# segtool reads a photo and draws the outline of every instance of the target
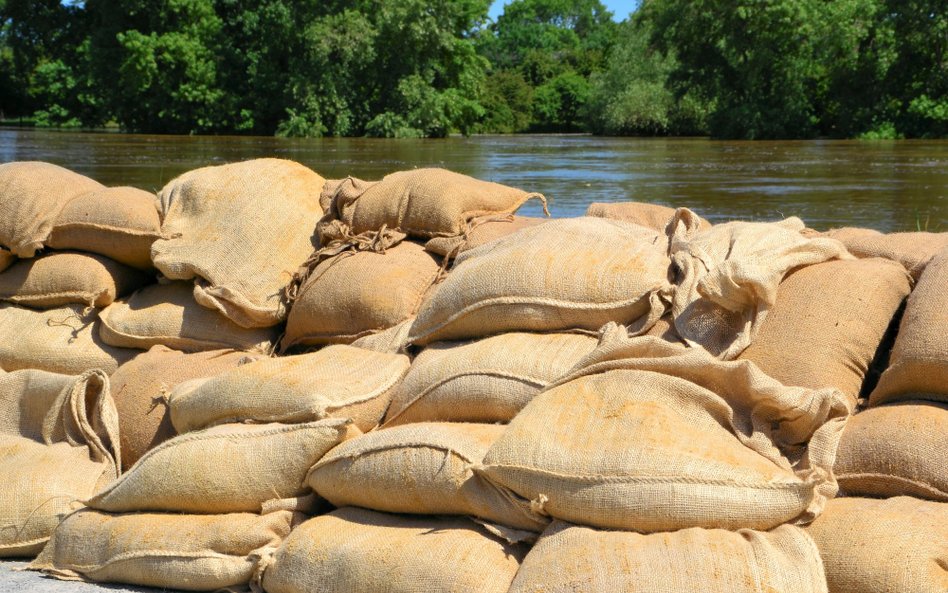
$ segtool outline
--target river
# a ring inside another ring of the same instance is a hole
[[[426,140],[391,140],[356,138],[296,139],[262,137],[160,136],[0,128],[0,161],[43,160],[63,165],[110,185],[132,185],[155,192],[179,173],[199,167],[270,155],[301,162],[329,179],[351,175],[372,180],[397,170],[434,165],[547,195],[553,216],[580,216],[590,202],[635,200],[691,208],[715,222],[730,220],[770,220],[799,215],[810,227],[822,230],[839,226],[865,226],[886,232],[913,230],[948,231],[948,141],[828,141],[730,142],[701,139],[670,139],[606,138],[587,136],[488,136]],[[537,205],[526,205],[520,214],[540,215]]]

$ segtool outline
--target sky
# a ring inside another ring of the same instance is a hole
[[[638,0],[602,0],[603,4],[614,13],[614,20],[620,21],[626,18],[638,4]],[[494,0],[489,11],[489,16],[494,19],[503,12],[503,6],[510,0]]]

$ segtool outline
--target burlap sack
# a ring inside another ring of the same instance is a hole
[[[948,402],[948,289],[948,247],[931,260],[908,299],[897,337],[891,354],[890,365],[883,373],[878,384],[871,394],[869,403],[873,406],[891,402],[916,399],[926,399]]]
[[[550,525],[524,560],[509,593],[635,592],[652,593],[827,593],[826,580],[818,549],[806,532],[799,527],[783,525],[768,533],[743,529],[736,531],[692,529],[646,535],[622,531],[603,531],[556,521]]]
[[[256,361],[222,373],[213,378],[183,383],[171,391],[169,402],[171,421],[178,432],[184,433],[219,424],[238,422],[264,423],[269,422],[296,423],[332,418],[349,418],[364,433],[379,425],[392,397],[392,393],[409,369],[410,361],[407,355],[380,353],[344,345],[334,345],[314,353]]]
[[[42,248],[50,233],[57,216],[68,201],[85,192],[102,189],[102,185],[92,179],[50,163],[31,161],[0,164],[0,244],[19,257],[29,258]]]
[[[837,239],[845,245],[850,253],[861,258],[880,257],[900,262],[914,279],[918,279],[929,261],[938,253],[948,247],[948,233],[912,232],[883,234],[870,229],[846,227],[825,232],[821,236]]]
[[[849,422],[842,437],[834,470],[841,490],[849,495],[881,497],[906,495],[948,503],[948,405],[925,402],[912,402],[895,404],[868,409],[854,416]]]
[[[261,558],[271,553],[291,531],[293,512],[283,510],[261,515],[241,513],[219,515],[139,514],[108,514],[84,508],[66,518],[56,530],[48,546],[28,567],[63,580],[77,580],[138,585],[174,590],[211,591],[248,585],[259,571]]]
[[[328,216],[320,224],[320,236],[323,244],[368,232],[377,232],[384,228],[395,229],[413,236],[426,238],[463,235],[475,218],[514,213],[526,200],[539,199],[545,207],[547,200],[540,194],[527,192],[499,184],[480,180],[444,169],[428,168],[393,173],[376,182],[368,182],[350,177],[343,180],[326,183],[319,202]]]
[[[0,247],[0,273],[7,269],[17,261],[17,257],[7,250]]]
[[[675,208],[655,204],[640,202],[614,202],[612,203],[591,203],[588,207],[585,214],[587,216],[619,220],[634,223],[664,233],[668,224],[677,212]],[[698,225],[698,230],[702,231],[711,228],[711,224],[701,217],[697,217]]]
[[[273,563],[264,574],[263,588],[269,593],[419,593],[506,593],[526,552],[525,546],[506,543],[469,520],[462,518],[408,517],[378,513],[354,508],[345,508],[307,521],[294,530],[276,553]]]
[[[237,424],[222,425],[172,438],[146,453],[130,470],[100,493],[86,501],[87,506],[107,512],[158,511],[205,513],[260,512],[263,504],[270,500],[296,497],[305,493],[304,479],[308,470],[330,449],[350,435],[359,433],[346,420],[332,419],[295,425],[271,424],[252,426]]]
[[[446,342],[433,344],[422,351],[415,359],[404,381],[399,385],[386,415],[386,426],[416,422],[446,421],[463,422],[508,422],[538,393],[551,383],[565,374],[582,358],[597,346],[596,337],[579,334],[544,334],[508,333],[469,343]]]
[[[393,327],[414,315],[439,275],[440,262],[419,244],[405,241],[380,253],[372,251],[345,252],[321,261],[306,277],[291,308],[282,345],[284,350],[297,345],[311,345],[333,343],[350,343],[356,339]]]
[[[678,333],[690,344],[703,347],[724,360],[732,360],[749,345],[775,302],[779,283],[790,270],[834,259],[851,258],[842,244],[833,239],[821,238],[808,239],[801,235],[804,225],[797,217],[774,223],[732,222],[716,225],[705,231],[700,231],[700,222],[690,210],[680,207],[668,228],[670,243],[669,249],[676,272],[676,287],[672,309]]]
[[[43,309],[55,308],[70,304],[80,304],[101,308],[109,305],[117,298],[128,294],[149,282],[150,278],[147,274],[102,256],[72,252],[52,252],[33,259],[21,260],[0,275],[0,299],[20,305]]]
[[[100,323],[97,312],[80,305],[72,305],[44,311],[37,311],[8,304],[0,304],[0,367],[8,371],[23,369],[37,369],[66,374],[78,374],[90,369],[100,369],[110,374],[138,353],[137,351],[112,347],[104,343],[99,336]]]
[[[316,246],[315,227],[322,213],[318,200],[324,179],[301,164],[279,159],[257,159],[244,162],[194,170],[174,179],[161,190],[158,200],[162,221],[162,237],[153,244],[151,253],[154,264],[168,279],[196,281],[195,297],[201,305],[217,310],[242,327],[270,327],[285,319],[287,310],[281,292]]]
[[[752,361],[766,373],[784,384],[815,388],[835,387],[855,400],[859,394],[868,370],[894,316],[911,289],[910,278],[900,264],[883,259],[873,258],[861,260],[837,260],[805,267],[793,272],[781,282],[773,305],[750,345],[737,358]]]
[[[269,352],[277,335],[276,328],[243,328],[220,313],[197,304],[192,295],[193,285],[186,282],[174,282],[166,284],[154,284],[134,293],[127,300],[115,302],[100,313],[102,341],[111,345],[129,348],[148,349],[156,344],[188,352],[222,349],[234,349],[259,352]]]
[[[232,350],[218,350],[196,353],[184,353],[161,346],[155,346],[122,365],[110,378],[112,395],[118,412],[121,429],[121,439],[123,466],[127,471],[146,452],[177,434],[168,413],[167,399],[173,387],[183,382],[198,378],[214,376],[256,359],[259,356]]]
[[[408,345],[408,339],[411,326],[415,320],[413,316],[395,326],[377,333],[369,334],[357,339],[351,343],[351,346],[373,351],[394,354],[406,352]]]
[[[666,309],[661,297],[670,291],[665,239],[656,232],[630,223],[584,217],[557,220],[524,230],[458,256],[454,269],[422,307],[410,333],[410,341],[422,345],[441,340],[477,338],[508,331],[596,330],[610,320],[633,325],[635,330],[648,329]]]
[[[614,325],[596,350],[576,366],[576,370],[533,399],[512,422],[475,471],[527,498],[551,517],[591,526],[648,532],[676,530],[689,527],[769,529],[786,522],[804,523],[813,519],[836,492],[832,466],[840,435],[852,405],[839,391],[787,387],[761,373],[751,362],[720,362],[704,350],[677,346],[653,337],[626,338]]]
[[[825,512],[807,530],[820,549],[830,593],[931,593],[948,591],[948,504],[924,501],[908,497],[897,497],[883,500],[860,498],[839,498],[829,502]]]
[[[90,191],[76,196],[64,205],[56,219],[47,243],[52,249],[73,249],[100,254],[132,267],[144,270],[152,269],[151,246],[160,235],[160,221],[156,207],[154,194],[132,187],[113,187]]]
[[[91,496],[118,475],[121,455],[118,439],[118,419],[109,391],[109,379],[102,371],[90,371],[77,376],[66,376],[32,369],[6,373],[0,370],[0,474],[3,478],[0,488],[0,556],[32,556],[40,551],[64,515],[79,506],[77,500]]]
[[[436,237],[425,242],[425,250],[450,259],[464,252],[499,239],[525,228],[529,228],[548,221],[544,218],[526,217],[509,215],[487,220],[474,226],[464,234],[451,237]]]
[[[539,532],[547,525],[548,519],[531,512],[529,502],[473,473],[472,466],[481,464],[488,449],[505,430],[504,426],[488,424],[448,423],[417,423],[372,432],[343,443],[328,453],[308,472],[307,482],[314,491],[337,507],[354,506],[392,513],[469,515],[515,528]]]

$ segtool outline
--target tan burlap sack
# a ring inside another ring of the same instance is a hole
[[[284,350],[297,345],[311,345],[333,343],[349,343],[359,338],[393,327],[415,315],[439,275],[440,262],[420,245],[409,241],[404,241],[379,253],[372,251],[345,252],[321,261],[306,275],[288,317],[285,337],[281,343]]]
[[[396,391],[386,416],[386,425],[439,421],[470,422],[508,422],[541,390],[564,375],[597,345],[596,337],[579,334],[544,334],[508,333],[469,343],[444,342],[433,344],[425,349],[415,358],[407,375]]]
[[[18,258],[9,251],[0,247],[0,272],[3,272],[16,262]]]
[[[0,299],[20,305],[43,309],[55,308],[70,304],[81,304],[94,307],[106,307],[117,298],[128,294],[153,280],[145,273],[102,256],[75,252],[51,252],[33,259],[21,260],[0,275]]]
[[[914,279],[918,279],[929,261],[939,252],[948,247],[948,233],[910,232],[884,234],[870,229],[846,227],[832,230],[819,235],[841,241],[851,254],[861,258],[880,257],[896,261],[902,264]]]
[[[441,340],[477,338],[508,331],[596,330],[609,320],[632,325],[634,330],[648,329],[665,311],[663,299],[670,291],[665,238],[652,230],[620,221],[584,217],[557,220],[524,230],[459,256],[451,273],[423,305],[410,334],[410,341],[422,345]]]
[[[898,497],[881,500],[862,498],[839,498],[829,502],[825,512],[807,530],[818,546],[823,560],[830,593],[931,593],[948,591],[948,504],[924,501],[908,497]]]
[[[0,304],[0,367],[8,371],[23,369],[37,369],[66,374],[78,374],[90,369],[101,369],[109,375],[139,352],[133,350],[110,347],[99,338],[100,324],[96,310],[79,305],[73,305],[42,311],[38,311],[9,304]]]
[[[109,379],[102,371],[90,371],[77,376],[68,376],[33,370],[0,372],[0,474],[3,478],[0,488],[0,556],[32,556],[40,551],[64,515],[80,506],[77,501],[94,494],[118,475],[121,455],[118,439],[119,427],[116,411],[109,393]]]
[[[785,384],[814,388],[835,387],[855,400],[859,394],[868,370],[892,320],[911,288],[910,278],[900,264],[883,259],[873,258],[860,260],[836,260],[805,267],[793,272],[781,282],[773,305],[750,345],[738,357],[753,362],[769,375]]]
[[[0,246],[5,247],[19,257],[30,258],[45,245],[58,214],[71,199],[85,192],[102,189],[101,184],[87,177],[50,163],[32,161],[0,163]]]
[[[826,579],[817,547],[804,530],[795,526],[783,525],[769,532],[742,529],[738,531],[691,529],[646,535],[623,531],[603,531],[559,521],[550,525],[524,560],[509,593],[641,592],[646,593],[827,593]]]
[[[282,293],[299,267],[316,247],[315,226],[322,214],[318,198],[324,182],[318,174],[295,162],[277,159],[257,159],[244,162],[194,170],[174,179],[161,190],[158,201],[162,220],[162,237],[153,244],[151,253],[154,264],[168,279],[196,281],[195,297],[201,305],[217,310],[239,325],[245,327],[270,327],[284,320],[287,312]]]
[[[627,202],[595,203],[589,205],[584,216],[604,218],[634,223],[664,233],[668,224],[675,215],[676,209],[671,207],[641,202]],[[702,217],[696,217],[701,231],[709,229],[712,225]]]
[[[375,431],[345,442],[328,453],[310,471],[306,481],[314,491],[337,507],[354,506],[392,513],[469,515],[514,528],[540,532],[549,520],[530,511],[529,502],[473,473],[472,467],[481,463],[489,448],[505,430],[505,426],[489,424],[446,423],[417,423]]]
[[[259,360],[222,373],[213,378],[184,382],[171,391],[169,403],[171,421],[178,432],[183,433],[224,423],[245,422],[262,423],[271,422],[294,423],[333,418],[349,418],[364,433],[379,425],[392,397],[392,393],[407,372],[411,362],[407,355],[374,352],[344,345],[334,345],[313,353]]]
[[[195,379],[214,376],[256,359],[260,356],[232,350],[217,350],[195,353],[184,353],[161,346],[155,346],[122,365],[110,378],[111,391],[120,419],[123,466],[127,471],[146,452],[176,435],[168,410],[167,400],[173,387],[181,383]]]
[[[906,495],[948,503],[948,405],[925,402],[906,402],[868,409],[854,416],[849,422],[842,437],[834,470],[841,490],[849,495],[883,497]]]
[[[304,479],[308,470],[329,450],[348,436],[359,433],[347,420],[332,419],[316,422],[290,425],[270,424],[251,426],[239,424],[220,425],[206,430],[184,434],[166,441],[148,452],[123,476],[86,502],[89,507],[108,512],[157,511],[205,513],[259,512],[266,501],[296,497],[306,493]]]
[[[626,338],[623,328],[610,327],[601,345],[569,375],[536,397],[518,414],[475,471],[527,498],[551,517],[591,526],[648,532],[671,531],[688,527],[769,529],[786,522],[804,523],[813,519],[837,490],[831,469],[841,432],[852,405],[839,391],[785,387],[746,361],[722,362],[701,349],[681,347],[653,337]]]
[[[732,222],[716,225],[703,232],[697,216],[686,208],[679,208],[668,228],[670,239],[669,250],[676,273],[676,287],[672,309],[678,333],[690,344],[703,347],[724,360],[733,359],[750,344],[776,299],[778,285],[785,275],[793,269],[834,259],[851,258],[842,244],[834,239],[820,238],[807,239],[800,233],[804,228],[802,221],[796,217],[773,223]]]
[[[883,373],[878,384],[871,394],[869,403],[873,406],[891,402],[916,399],[925,399],[948,402],[948,289],[948,247],[931,260],[908,299],[897,337],[891,354],[890,365]]]
[[[193,284],[185,282],[173,282],[149,286],[132,294],[127,300],[115,302],[101,312],[101,336],[103,341],[111,345],[129,348],[147,349],[158,344],[186,352],[222,349],[234,349],[258,352],[268,352],[277,336],[277,328],[243,328],[220,313],[197,304],[193,297]]]
[[[425,242],[425,249],[438,255],[449,258],[453,258],[464,252],[499,239],[525,228],[529,228],[548,221],[548,219],[542,218],[508,215],[486,220],[478,224],[462,235],[450,237],[436,237]]]
[[[377,232],[384,228],[395,229],[413,236],[426,238],[462,235],[476,218],[514,213],[526,200],[539,199],[545,207],[547,200],[540,194],[527,192],[499,184],[480,180],[444,169],[426,168],[393,173],[376,182],[367,182],[352,177],[327,183],[319,200],[327,216],[320,224],[320,235],[323,244],[368,232]]]
[[[345,508],[307,521],[294,530],[276,553],[273,563],[264,573],[263,588],[270,593],[420,593],[506,593],[526,552],[526,546],[507,543],[465,518],[411,517],[390,515],[354,508]]]
[[[373,351],[393,354],[400,353],[405,353],[408,346],[408,339],[411,326],[415,320],[413,316],[395,326],[377,333],[370,334],[357,339],[351,343],[351,346]]]
[[[100,254],[132,267],[145,270],[152,269],[151,256],[151,246],[160,235],[160,219],[156,208],[155,194],[131,187],[112,187],[87,192],[76,196],[63,207],[56,219],[47,243],[52,249],[73,249]]]
[[[293,519],[292,511],[281,510],[262,515],[242,513],[217,515],[143,514],[109,514],[84,508],[66,518],[56,530],[48,546],[27,568],[64,580],[77,580],[147,586],[170,590],[211,591],[248,585],[259,571],[261,558],[270,555],[290,532]]]

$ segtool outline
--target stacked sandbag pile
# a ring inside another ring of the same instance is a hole
[[[9,370],[34,368],[73,375],[96,367],[110,373],[135,353],[106,345],[99,337],[98,310],[154,280],[149,251],[159,232],[159,221],[152,194],[132,187],[106,187],[89,178],[46,162],[17,162],[0,165],[0,341],[0,367]]]
[[[320,201],[326,215],[318,225],[321,245],[297,274],[289,293],[293,303],[281,349],[336,343],[348,343],[386,330],[413,318],[442,275],[444,263],[465,248],[520,229],[525,224],[513,222],[513,212],[529,199],[545,200],[542,196],[440,169],[422,169],[391,174],[374,183],[352,178],[327,182]],[[484,234],[477,232],[489,225],[495,229]],[[433,245],[426,251],[425,240]]]
[[[49,394],[33,398],[44,434],[28,433],[13,404],[0,402],[16,439],[30,439],[98,465],[98,474],[77,463],[87,480],[59,507],[40,514],[49,542],[30,567],[57,577],[192,590],[251,588],[272,593],[337,592],[495,592],[656,591],[867,593],[942,591],[948,586],[948,489],[943,446],[948,402],[941,375],[948,364],[944,313],[948,250],[934,256],[880,235],[874,252],[807,230],[799,219],[712,225],[689,210],[642,204],[594,204],[583,218],[550,220],[517,217],[517,207],[538,195],[438,169],[397,172],[379,181],[327,181],[296,163],[268,159],[191,171],[168,184],[158,200],[162,226],[149,255],[163,279],[107,307],[102,338],[142,351],[100,387],[99,418],[76,400],[65,414]],[[10,554],[35,555],[43,544],[16,541]],[[102,452],[115,450],[110,474],[101,474]],[[92,430],[75,434],[69,423],[83,418]],[[18,395],[43,383],[21,380]],[[15,484],[6,500],[26,500]]]
[[[173,180],[160,191],[157,201],[161,222],[161,236],[151,247],[151,260],[163,276],[162,284],[151,286],[104,310],[101,338],[113,346],[146,349],[158,344],[189,352],[227,348],[267,352],[271,347],[288,312],[283,293],[296,271],[315,247],[315,225],[323,213],[318,201],[325,179],[297,162],[276,159],[259,159],[193,170]]]

